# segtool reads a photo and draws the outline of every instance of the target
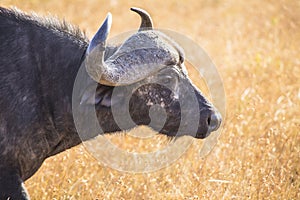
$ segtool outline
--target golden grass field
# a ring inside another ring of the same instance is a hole
[[[203,142],[196,140],[186,153],[172,165],[156,172],[139,174],[120,172],[100,165],[81,145],[46,160],[38,172],[25,183],[32,199],[186,199],[284,199],[295,200],[300,199],[300,34],[300,1],[296,0],[245,1],[221,0],[198,0],[190,1],[170,0],[162,1],[156,0],[134,1],[108,0],[104,1],[82,0],[41,1],[37,0],[1,0],[1,6],[15,6],[26,11],[34,11],[43,15],[50,13],[78,25],[91,37],[109,11],[113,14],[112,36],[122,32],[138,28],[140,21],[139,17],[128,10],[133,6],[144,8],[152,15],[155,26],[159,28],[168,28],[187,35],[204,48],[216,64],[223,79],[226,95],[226,120],[218,143],[209,155],[201,159],[198,154]],[[125,143],[132,149],[138,145],[132,146],[127,136],[113,136],[116,142]],[[156,142],[161,143],[166,139],[162,136],[157,136]],[[137,129],[141,131],[147,131],[147,129]]]

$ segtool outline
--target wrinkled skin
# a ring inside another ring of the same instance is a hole
[[[18,11],[10,11],[0,7],[0,94],[0,199],[30,199],[22,183],[32,176],[39,168],[45,159],[81,143],[74,123],[72,107],[72,92],[77,73],[85,57],[89,42],[79,31],[57,22],[50,23],[39,18],[29,17]],[[178,51],[178,60],[158,72],[136,83],[126,86],[109,86],[98,84],[95,97],[89,87],[85,88],[75,101],[81,102],[80,108],[83,113],[90,108],[96,108],[99,123],[105,134],[132,128],[136,125],[148,125],[151,121],[149,110],[154,105],[158,105],[166,112],[166,121],[162,128],[154,123],[150,124],[152,128],[168,136],[190,135],[197,138],[205,138],[212,131],[218,128],[219,124],[211,125],[211,117],[215,109],[191,83],[183,69],[183,60]],[[120,106],[129,95],[129,112],[131,117],[136,124],[120,128],[114,119],[112,112],[112,106]],[[200,111],[201,119],[191,117],[188,124],[183,124],[186,132],[181,132],[177,134],[182,116],[194,116],[193,110]],[[125,94],[116,98],[110,96],[117,87]],[[97,84],[86,74],[82,85]],[[189,106],[189,101],[196,96],[197,108]],[[107,58],[117,49],[113,47],[105,53]],[[190,123],[197,126],[195,130],[188,130]],[[85,136],[85,140],[95,137],[97,133]],[[183,113],[181,106],[187,109]]]
[[[140,113],[144,113],[144,115],[137,115],[132,111],[132,117],[137,124],[147,125],[147,121],[143,119],[149,119],[149,109],[152,104],[157,105],[166,111],[166,121],[162,129],[156,129],[161,127],[156,127],[154,123],[152,128],[159,132],[168,136],[172,136],[189,135],[193,137],[202,139],[206,137],[210,134],[211,130],[209,130],[209,119],[211,115],[215,111],[212,105],[205,98],[198,89],[193,86],[187,76],[174,68],[166,69],[163,73],[157,75],[152,79],[158,79],[158,83],[150,84],[140,87],[137,92],[134,93],[131,101],[132,103],[130,110],[139,110]],[[184,128],[184,132],[177,132],[179,127]],[[200,112],[200,118],[196,117],[198,113],[194,112]],[[151,104],[150,106],[144,102],[149,102],[150,99]],[[195,102],[190,101],[194,98]],[[150,91],[152,95],[149,95]],[[216,130],[218,127],[214,127]],[[141,96],[141,91],[143,91]],[[182,116],[185,115],[185,118]],[[198,108],[194,107],[198,106]],[[184,121],[180,121],[184,119]]]
[[[210,124],[209,119],[212,113],[216,112],[212,104],[208,102],[198,89],[193,86],[186,74],[180,73],[181,71],[172,66],[167,69],[163,70],[159,73],[140,82],[133,86],[120,86],[122,87],[120,96],[127,96],[130,98],[129,105],[129,111],[131,119],[138,125],[148,125],[151,121],[149,111],[153,105],[155,105],[164,110],[167,116],[164,126],[156,126],[157,123],[152,123],[150,127],[162,134],[169,136],[191,135],[193,137],[202,139],[208,136],[212,130],[208,130]],[[101,128],[106,132],[117,131],[121,130],[116,123],[104,123],[103,119],[109,117],[113,121],[113,115],[110,108],[111,102],[107,104],[106,99],[101,99],[96,105],[96,110],[100,110],[102,111],[97,113]],[[114,87],[102,86],[99,85],[96,92],[96,99],[105,96],[111,97],[114,89]],[[112,98],[113,106],[122,106],[125,100],[121,98],[116,99]],[[182,112],[181,103],[188,102],[192,98],[196,98],[196,104],[188,103],[183,106],[189,110],[183,113]],[[188,120],[187,124],[181,124],[182,114],[186,115]],[[179,126],[183,126],[185,131],[178,133]],[[201,117],[195,119],[196,111],[199,111]],[[192,106],[198,106],[197,110]],[[130,129],[134,126],[130,126],[126,129]],[[178,94],[174,94],[176,89]],[[218,128],[219,124],[214,129],[214,130]],[[198,124],[195,130],[195,124]]]

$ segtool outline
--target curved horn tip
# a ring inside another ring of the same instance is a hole
[[[139,31],[144,30],[149,30],[153,29],[153,23],[149,13],[148,13],[144,10],[140,8],[135,7],[131,7],[130,10],[135,12],[139,14],[141,17],[142,22],[141,23]]]
[[[98,45],[102,43],[104,43],[101,45],[105,45],[105,42],[110,31],[112,23],[112,16],[110,12],[109,12],[106,17],[101,26],[95,35],[92,39],[88,47],[87,52],[88,53],[89,53]]]
[[[146,11],[140,8],[136,7],[131,7],[130,10],[135,12],[144,13],[148,14],[149,15]]]
[[[98,31],[98,32],[100,31],[105,32],[109,32],[112,24],[112,14],[109,12],[108,12],[105,19],[102,24]]]
[[[112,22],[112,15],[109,11],[103,23],[103,25],[106,24],[108,25],[106,25],[108,30],[110,30]]]

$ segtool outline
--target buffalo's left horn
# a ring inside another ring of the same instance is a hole
[[[103,80],[103,76],[106,72],[106,67],[104,61],[104,59],[106,44],[107,37],[110,31],[111,26],[112,22],[112,14],[108,13],[106,18],[97,32],[90,42],[88,47],[86,51],[86,65],[85,63],[86,70],[91,77],[92,78],[97,82],[104,84],[107,82]]]
[[[107,37],[110,31],[112,22],[112,17],[111,13],[108,13],[106,17],[106,18],[97,32],[91,41],[88,47],[87,52],[87,53],[91,53],[92,50],[97,46],[103,49],[104,52],[105,48]]]
[[[85,65],[88,73],[95,81],[101,84],[110,86],[127,85],[140,81],[152,75],[166,66],[178,63],[177,62],[178,54],[172,43],[165,39],[167,36],[152,29],[152,20],[147,12],[138,8],[131,8],[131,10],[135,11],[141,16],[142,20],[140,31],[131,36],[122,44],[118,48],[114,53],[104,60],[106,45],[106,41],[111,25],[111,15],[109,14],[98,31],[89,44],[86,55],[87,56]]]

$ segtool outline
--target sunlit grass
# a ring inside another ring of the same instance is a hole
[[[112,35],[137,28],[140,22],[138,17],[129,11],[130,6],[140,6],[152,14],[155,25],[161,28],[169,28],[185,34],[192,38],[205,48],[218,67],[223,79],[227,97],[227,114],[224,128],[218,144],[208,156],[203,159],[198,155],[202,142],[195,141],[191,148],[175,163],[168,167],[153,173],[138,174],[124,173],[99,165],[96,160],[87,153],[83,146],[79,146],[46,160],[40,170],[25,183],[33,199],[300,199],[300,56],[300,2],[295,0],[283,1],[232,1],[214,0],[186,1],[160,1],[156,0],[148,1],[93,1],[71,0],[59,1],[20,1],[2,0],[1,5],[14,5],[27,11],[33,10],[42,14],[52,13],[73,23],[77,24],[91,36],[96,30],[108,11],[113,13]],[[111,137],[115,142],[130,151],[134,151],[135,147],[148,150],[159,148],[166,143],[166,139],[159,136],[148,144],[148,149],[144,146],[139,147],[140,143],[123,135]]]

